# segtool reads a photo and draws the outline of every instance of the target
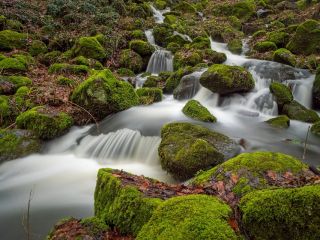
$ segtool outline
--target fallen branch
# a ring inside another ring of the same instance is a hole
[[[92,118],[95,123],[98,133],[101,133],[100,130],[98,121],[97,121],[91,113],[84,108],[75,103],[71,102],[72,101],[68,101],[66,102],[77,107],[85,112]]]
[[[29,193],[28,203],[27,208],[27,214],[25,215],[23,215],[22,224],[27,235],[27,240],[31,240],[31,233],[30,216],[30,211],[31,203],[33,195],[33,190],[31,189]]]
[[[309,134],[311,127],[312,126],[309,126],[307,132],[304,145],[304,150],[302,158],[303,162],[305,159],[307,148],[307,143]]]

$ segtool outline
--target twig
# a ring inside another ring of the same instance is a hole
[[[97,121],[91,113],[84,108],[78,105],[77,104],[70,101],[67,101],[67,103],[71,103],[70,104],[75,106],[86,112],[94,121],[97,129],[98,133],[101,133],[100,130],[98,121]]]
[[[31,189],[29,193],[29,196],[27,210],[27,214],[25,215],[23,215],[23,219],[22,223],[26,232],[27,236],[27,240],[31,240],[31,232],[30,217],[30,213],[31,203],[33,195],[33,190]]]
[[[307,148],[307,144],[309,133],[311,126],[309,126],[307,132],[305,140],[304,149],[303,156],[302,157],[303,162],[305,159]]]

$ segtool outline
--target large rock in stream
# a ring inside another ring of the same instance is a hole
[[[201,72],[196,72],[189,75],[184,76],[180,81],[179,85],[176,87],[173,93],[174,94],[174,98],[180,100],[189,99],[193,97],[198,91],[200,87],[199,79],[201,74]]]
[[[212,131],[204,127],[188,123],[181,122],[179,123],[172,123],[165,125],[162,129],[161,134],[162,140],[159,147],[159,154],[162,167],[178,179],[185,180],[192,177],[197,172],[214,166],[234,156],[240,151],[240,147],[232,140],[228,137],[220,133]]]
[[[221,64],[214,64],[205,72],[201,75],[200,82],[203,86],[207,88],[213,92],[223,95],[242,92],[247,92],[253,89],[255,85],[252,75],[247,70],[242,67],[236,66],[229,66]]]

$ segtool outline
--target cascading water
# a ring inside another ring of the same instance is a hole
[[[165,50],[161,49],[157,49],[152,55],[149,61],[146,71],[153,74],[157,74],[164,71],[173,71],[173,57],[170,51]]]
[[[162,15],[168,12],[170,12],[170,8],[167,8],[163,10],[157,10],[154,6],[150,5],[151,9],[152,9],[154,18],[156,23],[162,23],[164,22],[164,18],[166,18]]]
[[[315,77],[307,71],[294,68],[281,64],[260,60],[248,59],[243,56],[233,54],[227,50],[226,44],[218,43],[211,41],[212,48],[217,51],[224,52],[228,57],[226,64],[244,66],[251,72],[256,83],[256,88],[251,93],[243,94],[237,94],[227,97],[222,97],[196,84],[192,84],[186,89],[186,99],[179,101],[174,99],[172,95],[166,97],[161,102],[146,106],[137,106],[107,117],[99,125],[100,134],[96,134],[96,127],[73,128],[68,134],[48,143],[42,154],[37,154],[0,164],[0,223],[1,239],[6,240],[24,239],[25,234],[21,222],[26,211],[30,190],[33,190],[30,213],[31,230],[35,238],[43,238],[57,221],[66,216],[85,217],[93,215],[93,199],[97,170],[104,167],[120,169],[133,173],[140,174],[169,182],[173,181],[168,174],[161,169],[157,153],[157,147],[160,141],[160,130],[164,124],[174,121],[185,121],[194,122],[223,133],[236,140],[241,139],[245,142],[245,151],[277,151],[289,154],[301,158],[304,148],[303,143],[309,124],[291,120],[290,129],[275,129],[262,122],[276,114],[277,109],[268,88],[271,81],[284,81],[292,87],[295,97],[306,106],[310,105],[311,86]],[[216,124],[198,122],[188,118],[181,111],[187,101],[191,97],[201,102],[218,120]],[[319,165],[320,139],[311,134],[308,140],[306,161],[310,164]],[[163,61],[154,60],[151,72],[156,73],[162,71],[160,66],[166,66],[166,70],[172,70],[171,58],[160,57],[166,50],[161,53],[156,53]],[[155,17],[159,23],[163,22],[163,12],[153,9]],[[152,31],[146,31],[146,35],[150,44],[155,44]],[[195,78],[193,83],[199,80],[200,75],[194,74]],[[167,62],[171,62],[169,68]]]

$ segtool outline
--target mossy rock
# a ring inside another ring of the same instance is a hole
[[[71,61],[73,64],[80,65],[90,66],[90,62],[89,59],[83,56],[78,56],[75,58],[71,60],[73,61]]]
[[[192,42],[191,47],[197,49],[206,49],[210,48],[210,39],[207,37],[203,37],[199,36],[199,37],[194,38]]]
[[[173,93],[174,89],[179,85],[180,81],[182,78],[184,76],[192,73],[193,71],[192,67],[188,66],[188,67],[181,68],[176,71],[173,73],[166,79],[164,91],[166,93]]]
[[[121,67],[129,69],[136,73],[138,73],[142,71],[144,66],[144,63],[142,58],[139,54],[134,51],[130,49],[126,49],[121,52],[119,63],[120,63]]]
[[[31,91],[28,87],[24,86],[20,87],[20,89],[19,87],[14,96],[15,107],[21,112],[25,111],[34,107],[34,104],[30,98]]]
[[[320,121],[319,121],[315,123],[314,123],[311,128],[311,133],[312,133],[320,137]]]
[[[71,96],[71,100],[75,103],[79,105],[87,110],[94,116],[100,120],[109,115],[110,114],[118,112],[139,104],[139,99],[132,86],[128,83],[124,81],[117,80],[111,72],[110,70],[106,69],[96,73],[83,82],[76,88]]]
[[[274,127],[281,128],[288,128],[290,125],[290,120],[286,115],[283,115],[273,118],[270,119],[265,122],[267,123]]]
[[[166,47],[168,43],[168,42],[166,39],[173,35],[173,30],[171,26],[167,24],[157,24],[153,29],[153,33],[155,41],[158,45],[162,47]]]
[[[68,86],[71,87],[77,84],[76,83],[73,79],[71,79],[63,76],[59,76],[56,81],[58,85],[64,86]]]
[[[9,84],[12,88],[9,92],[12,94],[14,94],[18,88],[22,87],[23,86],[29,86],[32,84],[32,80],[30,78],[22,76],[0,76],[0,90],[0,94],[5,94],[5,90],[7,89],[2,89],[1,86],[2,85],[1,83],[5,83]]]
[[[283,106],[285,104],[291,103],[293,100],[293,95],[289,87],[281,83],[275,82],[274,82],[270,84],[269,89],[270,87],[270,92],[275,96],[277,104],[281,110]]]
[[[118,68],[120,69],[116,69],[118,70],[116,71],[118,75],[124,77],[122,76],[129,77],[134,77],[135,75],[135,74],[132,70],[125,68]]]
[[[239,205],[242,216],[242,221],[241,221],[246,232],[251,238],[264,240],[271,239],[313,240],[320,239],[320,230],[319,226],[320,222],[320,218],[319,214],[320,208],[320,185],[316,185],[312,186],[305,186],[300,188],[264,190],[253,192],[244,197]]]
[[[45,43],[39,40],[34,40],[36,41],[33,41],[31,45],[28,50],[29,50],[29,53],[33,56],[37,56],[41,54],[44,54],[48,52],[48,49]]]
[[[196,8],[192,5],[189,3],[185,1],[183,1],[179,3],[172,8],[173,11],[179,11],[185,13],[196,13]]]
[[[22,62],[16,58],[6,58],[0,61],[0,72],[3,74],[10,74],[23,73],[27,71],[28,69],[27,65]]]
[[[162,199],[148,197],[143,194],[137,187],[129,184],[122,184],[121,180],[116,177],[117,170],[105,169],[100,169],[98,173],[97,182],[94,197],[94,206],[95,216],[103,220],[106,224],[117,227],[122,234],[132,234],[136,236],[143,226],[148,222],[156,208],[162,203]]]
[[[241,39],[234,39],[230,41],[229,41],[227,45],[227,46],[230,51],[231,52],[235,54],[241,54],[242,52],[242,43]]]
[[[295,55],[293,54],[288,50],[284,48],[279,48],[281,49],[276,50],[273,55],[273,60],[280,63],[286,64],[292,66],[296,66],[297,63]]]
[[[223,95],[232,93],[241,92],[247,92],[253,89],[255,85],[255,83],[252,76],[247,70],[242,67],[236,66],[229,66],[221,64],[214,64],[205,72],[201,75],[200,82],[205,88],[207,88],[213,92],[218,93]]]
[[[309,123],[314,123],[320,120],[320,118],[316,112],[312,110],[308,109],[296,101],[291,101],[293,102],[284,105],[282,110],[282,114],[286,114],[290,119],[296,120]]]
[[[188,123],[171,123],[164,126],[161,131],[162,140],[158,150],[161,161],[162,168],[172,174],[177,179],[185,180],[192,177],[197,171],[207,169],[220,163],[226,159],[235,155],[240,150],[236,143],[226,136],[217,132],[214,132],[204,127]]]
[[[147,38],[145,34],[142,30],[138,29],[134,30],[133,30],[130,35],[131,37],[131,39],[136,39],[140,40],[147,41]]]
[[[167,15],[165,15],[164,22],[164,23],[171,24],[169,25],[175,24],[178,20],[177,16],[169,14]]]
[[[195,100],[189,100],[183,108],[182,111],[185,115],[196,120],[198,120],[206,122],[216,122],[217,120],[208,110],[207,108],[202,105],[199,101]]]
[[[143,87],[144,88],[137,89],[136,92],[139,97],[140,103],[146,105],[147,105],[151,104],[155,102],[159,102],[162,101],[162,90],[158,88],[154,87],[153,88],[149,88]]]
[[[72,49],[72,55],[75,56],[83,56],[89,58],[95,59],[101,61],[103,61],[107,56],[106,50],[104,48],[99,41],[97,37],[80,37],[76,42]]]
[[[0,163],[3,161],[14,159],[26,156],[33,153],[40,151],[41,145],[39,139],[31,131],[16,129],[12,130],[8,130],[0,129]]]
[[[3,127],[11,124],[14,120],[17,114],[17,112],[12,103],[12,99],[7,96],[1,95],[0,96],[0,125]]]
[[[162,10],[166,8],[167,4],[167,2],[162,0],[156,0],[154,4],[155,4],[155,6],[157,9]]]
[[[253,48],[257,51],[262,53],[264,52],[273,51],[277,50],[277,45],[273,42],[267,41],[263,41],[265,42],[259,42],[255,44]]]
[[[43,64],[47,66],[50,66],[52,64],[57,63],[61,61],[62,61],[62,52],[58,51],[52,51],[50,52],[49,52],[45,54],[41,54],[39,57],[39,61]]]
[[[267,41],[272,42],[274,42],[277,46],[278,47],[282,48],[286,46],[289,40],[289,34],[286,32],[278,31],[274,31],[267,34]]]
[[[149,222],[143,226],[136,239],[139,240],[158,240],[162,239],[173,240],[201,240],[205,239],[218,240],[218,239],[222,240],[226,239],[233,240],[239,239],[236,234],[228,223],[232,214],[231,208],[216,197],[201,195],[189,195],[187,196],[174,197],[166,201],[155,210]]]
[[[60,136],[68,130],[73,124],[73,120],[70,116],[65,113],[60,112],[56,112],[52,113],[47,108],[43,107],[36,107],[20,114],[16,119],[16,123],[19,128],[25,129],[33,131],[36,135],[45,140],[54,138]]]
[[[191,184],[199,186],[206,186],[219,181],[223,181],[224,184],[229,186],[231,191],[237,196],[241,197],[249,192],[259,189],[271,188],[274,184],[269,182],[268,172],[275,176],[279,176],[278,182],[285,181],[285,180],[281,175],[288,172],[298,177],[302,176],[309,170],[308,166],[297,159],[291,156],[280,153],[268,152],[254,152],[252,153],[243,153],[207,171],[199,173],[191,182]]]
[[[146,78],[148,79],[144,82],[143,87],[145,88],[160,87],[160,86],[162,83],[162,78],[158,76],[157,76],[152,75]]]
[[[318,109],[320,109],[320,67],[319,67],[316,74],[315,80],[313,84],[312,91],[312,98],[313,106]]]
[[[201,53],[196,50],[192,50],[182,49],[175,53],[173,61],[174,69],[177,70],[182,67],[190,66],[194,66],[201,62],[202,62],[202,60]]]
[[[286,47],[287,49],[296,54],[300,54],[309,55],[314,53],[320,53],[320,48],[319,44],[320,40],[320,24],[318,21],[314,20],[308,20],[298,26],[294,35],[289,42]]]
[[[0,32],[0,50],[9,51],[15,49],[20,49],[26,46],[27,40],[27,35],[22,33],[20,33],[13,31],[9,30],[5,30]]]
[[[236,17],[245,21],[251,18],[255,13],[256,8],[255,1],[249,0],[244,0],[246,1],[241,1],[236,3],[233,5],[232,6],[232,16],[236,16]]]
[[[203,59],[202,60],[209,65],[215,64],[219,64],[224,63],[227,59],[226,55],[225,53],[217,52],[211,49],[204,49],[200,52]],[[199,63],[196,65],[197,66]]]
[[[179,34],[175,34],[174,32],[174,34],[166,39],[167,42],[170,43],[174,43],[178,44],[178,45],[183,47],[186,44],[191,43],[180,35]]]
[[[172,42],[167,45],[167,50],[173,53],[174,55],[179,49],[180,51],[181,47],[178,43]]]
[[[75,65],[64,63],[56,63],[54,64],[53,64],[49,67],[48,72],[50,74],[71,74],[80,75],[89,73],[90,70],[88,66],[82,65]]]
[[[130,49],[131,49],[137,53],[141,56],[151,56],[155,49],[151,44],[145,41],[141,40],[131,40],[129,44]]]

